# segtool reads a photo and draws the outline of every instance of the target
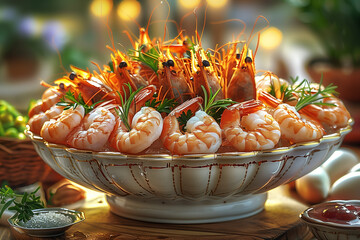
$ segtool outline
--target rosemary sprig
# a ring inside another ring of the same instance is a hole
[[[101,102],[103,101],[99,101],[90,105],[90,106],[86,104],[80,93],[79,94],[77,98],[75,97],[74,93],[73,93],[69,90],[60,100],[58,103],[55,104],[58,106],[63,106],[65,107],[64,110],[67,110],[73,107],[74,110],[78,105],[79,105],[83,106],[85,110],[85,114],[86,114],[93,110],[95,106]]]
[[[209,96],[204,86],[201,86],[204,93],[204,104],[203,111],[214,118],[218,123],[220,123],[221,117],[221,115],[226,108],[227,107],[233,104],[238,103],[230,99],[225,99],[215,100],[215,99],[217,95],[220,91],[222,89],[218,89],[213,95],[211,88],[210,87],[210,92]]]
[[[163,112],[167,114],[169,114],[177,104],[177,102],[173,99],[169,99],[165,98],[162,100],[158,100],[156,99],[157,95],[157,93],[154,94],[154,99],[150,100],[148,100],[145,104],[145,106],[154,108],[155,109],[159,112],[161,113]]]
[[[180,116],[177,118],[179,125],[180,129],[185,132],[186,130],[186,124],[190,118],[195,114],[189,109],[187,112],[182,112]]]
[[[20,221],[26,222],[32,218],[33,214],[32,210],[42,208],[44,208],[44,203],[41,201],[40,196],[35,196],[36,192],[41,188],[39,187],[34,191],[30,193],[16,194],[9,186],[5,186],[0,189],[0,196],[1,204],[4,204],[0,211],[0,218],[6,209],[12,210],[16,212],[12,218],[14,219],[16,218]],[[18,198],[22,198],[19,202]],[[10,205],[15,204],[12,206]]]
[[[129,132],[131,129],[131,127],[129,123],[128,118],[130,110],[130,108],[134,99],[136,95],[142,88],[140,88],[135,91],[133,91],[131,85],[128,83],[124,84],[128,87],[129,91],[129,96],[127,96],[125,88],[123,86],[124,98],[118,91],[118,95],[120,96],[121,103],[121,107],[119,107],[115,108],[115,110],[118,115],[121,119],[125,126],[128,130]],[[135,103],[134,101],[134,107],[136,107]]]
[[[323,77],[321,77],[319,84],[318,90],[314,93],[314,90],[311,86],[311,85],[309,81],[305,79],[300,82],[300,84],[294,86],[294,83],[291,88],[292,88],[291,91],[293,91],[299,95],[298,101],[295,107],[296,110],[298,111],[308,105],[312,104],[326,106],[336,106],[333,104],[331,104],[323,102],[322,99],[329,97],[333,94],[337,94],[336,90],[334,90],[338,87],[331,84],[323,88],[322,89],[322,85]],[[295,81],[297,81],[298,78],[296,78]],[[294,80],[293,78],[292,81],[294,81]]]
[[[292,84],[291,86],[289,86],[286,84],[281,84],[280,87],[280,93],[281,97],[280,98],[283,102],[287,102],[291,101],[296,100],[293,94]],[[277,97],[276,94],[276,88],[274,82],[271,82],[270,87],[270,92],[269,92],[272,96]],[[291,79],[293,84],[297,81],[298,77],[294,80],[295,79]]]
[[[146,53],[142,52],[142,51],[145,47],[145,45],[143,45],[137,50],[133,49],[129,49],[129,55],[133,60],[141,62],[148,66],[157,74],[158,68],[159,59],[160,53],[159,55],[159,50],[155,47],[150,48]]]
[[[295,109],[298,111],[308,105],[312,104],[326,106],[335,106],[334,104],[326,103],[321,100],[325,98],[329,97],[333,94],[338,94],[336,91],[337,86],[330,84],[326,87],[322,88],[323,77],[321,77],[319,85],[317,92],[314,93],[314,88],[311,87],[311,83],[306,79],[302,80],[298,85],[297,83],[299,78],[298,76],[295,78],[290,77],[291,83],[290,85],[282,84],[280,87],[281,98],[283,102],[286,102],[296,100],[294,94],[298,96],[297,103]],[[276,97],[276,91],[275,87],[273,83],[271,83],[270,88],[270,94]]]

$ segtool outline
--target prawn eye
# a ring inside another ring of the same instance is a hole
[[[205,60],[203,60],[202,63],[204,67],[209,67],[210,65],[209,61]]]
[[[168,65],[168,63],[166,62],[162,62],[163,67],[167,67]]]
[[[121,63],[120,61],[119,68],[123,68],[128,66],[126,62],[124,61],[122,61]]]
[[[250,57],[246,57],[245,59],[245,63],[252,63],[252,58]]]
[[[71,72],[69,75],[69,79],[72,80],[74,80],[76,76],[76,73],[75,72]]]
[[[241,57],[240,53],[237,53],[236,55],[236,59],[240,59],[240,55]]]
[[[170,60],[167,61],[167,65],[170,66],[174,67],[174,61],[170,59]]]
[[[65,89],[65,87],[64,83],[60,83],[59,86],[60,89],[63,90]],[[73,79],[72,78],[72,80],[73,80]]]

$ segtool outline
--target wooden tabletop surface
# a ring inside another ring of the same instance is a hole
[[[103,195],[90,202],[86,202],[79,210],[84,212],[87,220],[74,226],[66,231],[65,235],[55,238],[34,238],[18,232],[8,227],[0,226],[0,240],[11,239],[67,239],[71,240],[96,239],[112,240],[125,239],[313,239],[312,235],[298,217],[300,213],[308,207],[296,198],[296,196],[287,186],[283,186],[270,191],[264,210],[258,214],[247,218],[225,222],[206,224],[191,224],[187,225],[173,224],[165,224],[151,223],[127,219],[111,213]]]

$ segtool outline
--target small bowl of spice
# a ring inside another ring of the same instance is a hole
[[[360,200],[334,200],[312,206],[300,214],[300,218],[306,223],[313,234],[317,239],[335,240],[351,240],[360,239]]]
[[[34,214],[31,219],[25,222],[20,220],[17,218],[12,218],[8,219],[9,224],[17,231],[28,235],[34,237],[52,237],[62,235],[68,229],[75,224],[82,222],[85,218],[84,214],[81,212],[64,208],[45,208],[41,209],[31,210]]]

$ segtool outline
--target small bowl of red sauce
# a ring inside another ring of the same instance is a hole
[[[334,239],[339,240],[344,240],[342,239],[351,240],[356,239],[360,240],[360,200],[334,200],[312,206],[300,214],[300,218],[306,223],[313,234],[316,238],[330,240]]]

